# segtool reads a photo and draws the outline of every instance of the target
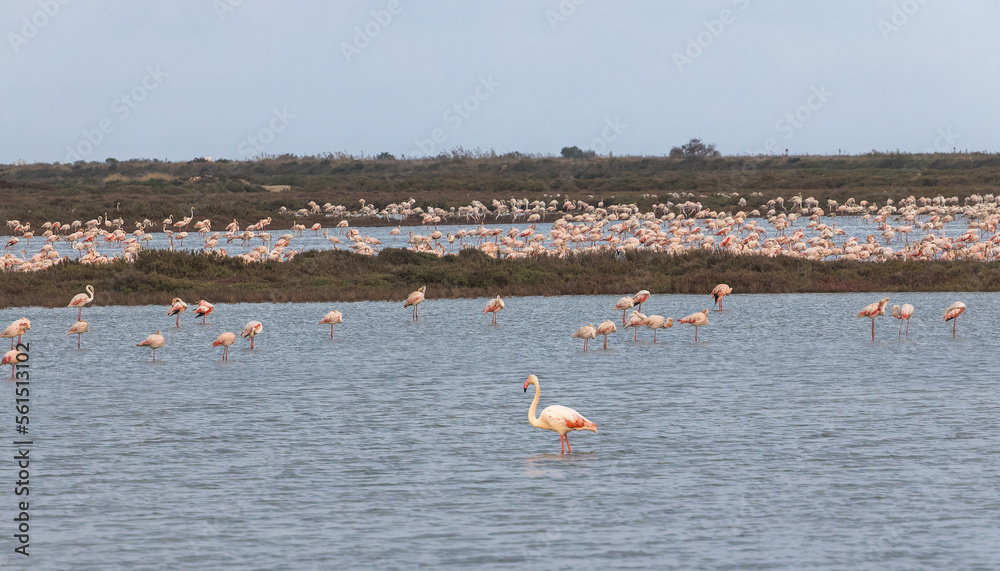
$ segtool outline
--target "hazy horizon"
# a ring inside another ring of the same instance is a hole
[[[0,163],[149,158],[181,161],[203,156],[243,161],[259,155],[343,153],[418,158],[457,148],[556,155],[567,145],[613,155],[659,156],[695,137],[716,145],[722,154],[863,154],[868,152],[999,151],[994,132],[1000,119],[990,99],[1000,84],[994,71],[1000,43],[991,25],[1000,20],[1000,5],[978,0],[950,4],[928,0],[856,0],[810,4],[748,0],[613,3],[594,0],[514,0],[501,5],[443,2],[428,6],[404,0],[278,4],[254,0],[232,0],[88,4],[66,0],[9,1],[0,17],[2,97]]]

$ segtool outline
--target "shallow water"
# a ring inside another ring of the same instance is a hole
[[[496,327],[481,312],[487,300],[435,300],[431,290],[415,324],[400,302],[321,304],[218,304],[205,326],[185,312],[178,330],[164,307],[85,307],[91,328],[80,351],[65,332],[75,319],[72,308],[0,310],[0,323],[28,315],[31,377],[31,569],[185,568],[374,568],[439,567],[813,569],[997,568],[1000,540],[1000,440],[996,294],[898,294],[889,302],[916,306],[908,340],[897,339],[897,320],[879,317],[873,344],[868,320],[853,316],[879,294],[732,295],[695,338],[691,326],[677,325],[656,335],[644,328],[637,343],[621,326],[604,351],[598,339],[587,354],[571,335],[581,325],[621,319],[612,297],[508,298]],[[573,454],[559,455],[558,434],[529,426],[523,381],[534,372],[542,382],[540,409],[553,403],[573,407],[598,425],[600,433],[572,433]],[[14,461],[4,462],[1,562],[16,568],[24,563],[13,551]],[[652,296],[643,312],[678,318],[712,305],[710,296]],[[211,341],[222,331],[237,331],[252,318],[265,324],[254,351],[240,338],[225,363]],[[953,338],[941,315],[955,299],[968,305]],[[153,364],[150,350],[133,346],[159,327],[167,340]],[[317,321],[330,309],[342,310],[345,322],[331,332]],[[10,414],[2,428],[9,444],[15,438]],[[14,390],[8,380],[3,403],[11,408]]]

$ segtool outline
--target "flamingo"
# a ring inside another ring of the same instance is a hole
[[[611,320],[607,320],[598,325],[596,331],[596,335],[604,335],[604,349],[607,349],[607,337],[608,335],[617,331],[616,325]]]
[[[179,315],[184,312],[188,308],[188,304],[182,301],[178,296],[177,298],[173,298],[171,306],[168,311],[167,316],[176,316],[176,326],[179,327]]]
[[[153,360],[155,363],[155,353],[156,349],[161,348],[165,345],[165,338],[160,334],[160,330],[155,331],[157,332],[148,337],[143,341],[135,345],[138,347],[143,346],[153,348]]]
[[[81,346],[80,340],[81,340],[82,333],[89,331],[89,326],[87,322],[82,320],[72,324],[74,325],[68,330],[67,335],[76,334],[78,335],[78,350]]]
[[[17,337],[17,343],[20,343],[20,337],[30,329],[30,321],[26,318],[21,318],[16,320],[10,325],[0,334],[0,338],[11,338],[11,349],[14,349],[14,338]]]
[[[657,329],[669,329],[674,323],[672,318],[664,318],[663,316],[653,315],[647,318],[645,322],[646,326],[654,331],[654,343],[656,343],[656,335]]]
[[[692,324],[695,328],[695,342],[697,342],[697,331],[699,326],[704,326],[708,324],[707,313],[708,315],[708,309],[706,309],[701,311],[687,316],[679,320],[678,323],[685,324]]]
[[[954,302],[947,308],[944,317],[945,322],[953,320],[953,337],[957,336],[955,330],[957,323],[957,317],[965,311],[966,307],[964,303],[960,302]]]
[[[201,316],[203,320],[203,324],[207,323],[206,322],[207,315],[211,313],[214,309],[214,305],[204,300],[199,300],[197,303],[197,307],[193,311],[195,317]]]
[[[649,297],[651,293],[647,290],[641,290],[632,297],[634,304],[638,306],[638,311],[641,312],[641,306]]]
[[[0,361],[0,365],[11,365],[11,378],[15,378],[15,368],[19,361],[18,356],[23,353],[18,349],[12,349],[5,353],[3,357]]]
[[[529,423],[538,428],[556,431],[560,434],[561,453],[572,452],[568,438],[568,432],[576,430],[587,430],[598,433],[597,426],[573,409],[558,405],[552,405],[545,408],[536,419],[535,414],[540,396],[540,385],[537,377],[532,373],[524,383],[524,391],[526,392],[530,384],[535,384],[535,395],[529,409]]]
[[[721,302],[722,298],[732,293],[732,288],[726,284],[718,284],[711,292],[715,300],[715,302],[718,306],[718,311],[722,311]]]
[[[627,310],[634,307],[634,302],[633,298],[629,296],[624,297],[620,298],[614,307],[615,310],[623,310],[623,317],[622,322],[624,326],[626,322],[625,317]]]
[[[902,336],[902,328],[903,320],[905,320],[907,325],[906,330],[906,335],[908,338],[908,328],[909,320],[914,311],[914,307],[910,304],[905,304],[901,307],[894,304],[892,312],[894,317],[900,320],[900,336]]]
[[[221,345],[225,348],[224,349],[222,360],[224,361],[228,361],[228,349],[235,341],[236,337],[235,333],[229,332],[224,332],[217,337],[212,346],[215,347]]]
[[[262,324],[258,321],[250,321],[245,325],[240,334],[244,338],[249,338],[251,341],[251,349],[254,349],[254,337],[262,332]]]
[[[880,315],[885,315],[885,308],[888,302],[889,298],[887,297],[876,303],[871,303],[861,310],[857,315],[857,317],[869,317],[872,322],[871,333],[872,331],[872,339],[874,342],[874,318]]]
[[[592,325],[586,325],[579,328],[572,336],[572,338],[580,338],[584,340],[584,351],[588,351],[588,343],[589,339],[594,339],[597,335],[597,329]]]
[[[626,328],[631,327],[634,329],[634,341],[637,341],[637,335],[638,327],[642,326],[646,324],[647,316],[635,310],[630,314],[627,322],[625,326]]]
[[[78,320],[82,320],[82,307],[92,302],[94,298],[94,289],[92,285],[87,285],[85,289],[87,293],[81,293],[74,296],[69,303],[67,307],[78,307]]]
[[[503,300],[502,300],[499,295],[494,299],[491,299],[482,313],[493,313],[492,322],[493,325],[497,325],[497,313],[504,308],[505,305]]]
[[[412,319],[417,321],[418,315],[417,306],[425,300],[425,294],[426,286],[421,286],[418,290],[409,294],[405,301],[404,308],[411,306],[413,306],[413,312]]]
[[[321,319],[320,324],[330,324],[331,328],[330,338],[333,339],[333,326],[339,323],[343,323],[342,318],[342,313],[336,310],[334,310],[329,312]]]

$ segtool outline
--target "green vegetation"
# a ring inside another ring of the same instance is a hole
[[[241,260],[208,255],[155,250],[143,251],[134,265],[121,262],[101,267],[68,262],[38,273],[0,273],[0,294],[6,306],[63,306],[88,283],[97,289],[97,305],[166,304],[177,295],[190,302],[203,298],[213,302],[300,302],[378,300],[402,300],[421,285],[428,285],[428,298],[487,297],[496,296],[630,294],[644,288],[656,294],[682,293],[706,295],[719,283],[729,283],[736,293],[792,293],[878,291],[1000,291],[1000,264],[965,261],[939,262],[818,262],[784,257],[770,258],[698,252],[680,256],[646,252],[629,252],[627,262],[616,262],[613,253],[572,256],[566,259],[541,257],[524,260],[494,259],[474,249],[463,250],[460,255],[443,257],[390,247],[374,258],[341,251],[303,252],[291,261],[244,264]]]

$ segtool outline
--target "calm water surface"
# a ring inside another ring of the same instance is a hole
[[[234,568],[573,568],[842,569],[995,568],[1000,565],[1000,393],[997,389],[997,294],[899,294],[889,301],[916,305],[909,341],[897,339],[896,319],[879,317],[873,344],[868,320],[852,317],[881,294],[731,295],[694,342],[693,328],[679,325],[656,335],[644,328],[637,343],[623,329],[609,339],[609,349],[586,352],[572,334],[580,325],[621,318],[611,297],[510,298],[495,327],[481,312],[487,300],[434,300],[432,289],[415,324],[401,303],[283,304],[217,304],[206,326],[185,312],[178,330],[164,307],[100,307],[83,309],[91,328],[80,351],[65,332],[75,320],[72,308],[0,310],[2,324],[28,315],[31,360],[31,569]],[[533,372],[542,380],[540,408],[556,403],[576,408],[601,430],[570,435],[574,453],[560,456],[558,434],[529,426],[523,382]],[[25,562],[12,552],[15,465],[9,454],[4,462],[0,562],[17,569]],[[712,305],[710,296],[653,296],[643,310],[677,318]],[[251,318],[265,324],[254,351],[240,338],[225,363],[211,341],[222,331],[237,331]],[[955,299],[968,304],[955,339],[941,315]],[[159,327],[168,343],[151,363],[151,351],[133,346]],[[334,307],[345,314],[332,339],[318,319]],[[10,413],[2,426],[8,445],[15,437]],[[13,389],[8,380],[3,401],[12,414]]]

